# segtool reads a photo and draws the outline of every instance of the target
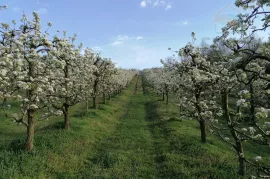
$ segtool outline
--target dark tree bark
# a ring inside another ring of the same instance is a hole
[[[169,101],[169,92],[168,85],[166,83],[165,88],[166,101],[166,105],[168,105]]]
[[[236,142],[236,144],[237,148],[236,146],[238,153],[239,169],[239,175],[244,176],[246,173],[246,166],[245,159],[243,155],[244,154],[243,147],[241,142]]]
[[[86,112],[88,112],[89,106],[89,102],[87,98],[86,103]]]
[[[71,107],[67,104],[64,104],[64,110],[63,108],[64,118],[64,129],[69,130],[70,128],[70,124],[69,111],[69,107]]]
[[[99,81],[97,80],[95,80],[94,85],[93,91],[94,91],[93,103],[93,107],[94,109],[98,109],[98,85]]]
[[[169,103],[169,94],[167,90],[166,95],[166,105],[170,104]]]
[[[98,96],[94,96],[96,97],[93,97],[93,107],[94,109],[98,109]]]
[[[106,95],[107,94],[103,93],[103,103],[106,104]]]
[[[207,139],[206,141],[206,130],[205,121],[203,120],[201,120],[199,121],[200,125],[201,137],[201,141],[204,143],[206,143]]]
[[[28,151],[32,151],[33,147],[34,139],[34,110],[32,109],[28,109],[27,112],[28,121],[27,130],[27,138],[25,146],[25,149]]]
[[[246,172],[246,166],[245,161],[244,152],[241,140],[238,136],[235,130],[234,131],[233,123],[230,116],[229,111],[228,94],[229,93],[225,90],[223,93],[223,106],[225,113],[225,117],[227,121],[228,127],[232,136],[233,136],[235,142],[235,146],[234,147],[237,152],[239,164],[239,174],[242,176],[244,176]]]
[[[34,124],[34,117],[35,109],[27,109],[27,116],[28,120],[27,129],[27,137],[26,141],[25,148],[27,151],[32,151],[34,142]],[[28,75],[30,77],[34,77],[33,65],[31,61],[29,64],[29,68]],[[28,89],[30,90],[27,90],[26,94],[28,98],[29,99],[33,99],[34,94],[34,90],[32,89]]]
[[[256,105],[255,104],[254,91],[252,81],[249,85],[250,91],[250,96],[251,94],[250,99],[250,119],[252,124],[256,124],[255,109]]]
[[[181,104],[179,104],[179,111],[180,117],[182,112]]]
[[[200,105],[199,107],[200,92],[198,92],[200,91],[196,92],[195,96],[196,100],[196,102],[195,106],[199,116],[198,115],[198,120],[200,125],[201,137],[201,141],[202,143],[206,143],[207,142],[206,129],[205,120],[201,117],[200,113],[202,112]]]

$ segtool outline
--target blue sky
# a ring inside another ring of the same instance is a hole
[[[54,35],[57,30],[66,30],[70,35],[77,33],[78,37],[77,42],[82,42],[85,47],[89,47],[100,52],[102,56],[110,58],[120,66],[126,68],[135,68],[142,69],[161,65],[160,60],[172,55],[172,52],[168,51],[168,47],[174,49],[178,49],[184,46],[187,42],[191,41],[191,32],[195,32],[197,37],[197,44],[200,44],[202,39],[211,39],[207,41],[211,44],[211,40],[219,34],[219,29],[223,24],[216,21],[217,12],[221,11],[221,14],[235,14],[236,9],[230,8],[234,6],[234,0],[187,0],[90,0],[27,0],[0,0],[1,5],[8,4],[8,9],[0,12],[0,22],[11,22],[12,19],[19,20],[24,10],[30,19],[32,11],[39,12],[44,29],[46,26],[47,22],[52,22],[53,26],[49,32]]]

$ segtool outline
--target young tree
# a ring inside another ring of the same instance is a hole
[[[231,128],[237,135],[235,141],[243,141],[249,140],[258,144],[259,145],[269,145],[269,136],[267,131],[265,131],[258,120],[267,113],[268,109],[267,101],[265,97],[267,93],[269,81],[268,76],[268,68],[270,60],[269,55],[269,49],[260,43],[253,43],[258,42],[253,36],[256,31],[266,30],[269,26],[269,18],[270,12],[266,10],[270,4],[268,1],[252,0],[242,1],[244,0],[236,0],[235,5],[246,10],[245,14],[239,14],[238,18],[228,23],[223,29],[223,35],[218,38],[226,48],[231,50],[236,58],[232,62],[232,73],[240,84],[238,87],[240,99],[237,102],[237,110],[238,118],[231,124]],[[246,133],[247,129],[243,128],[242,134],[235,126],[242,119],[241,110],[241,105],[249,109],[249,114],[247,117],[251,122],[252,126],[249,131],[252,134],[248,135]],[[269,175],[269,169],[262,167],[258,167],[258,170]],[[252,165],[256,165],[243,156],[242,159],[242,163],[247,162]],[[244,166],[240,167],[240,174],[243,175],[245,174]],[[231,38],[236,33],[240,35],[236,39]],[[262,25],[256,26],[257,21],[263,22]],[[255,111],[260,108],[259,112]],[[245,89],[241,89],[242,85]]]
[[[58,68],[54,72],[55,77],[50,79],[54,85],[50,92],[52,92],[47,96],[50,100],[51,105],[56,109],[62,111],[64,115],[64,128],[68,130],[70,127],[70,117],[69,115],[70,107],[75,105],[79,103],[84,98],[87,85],[86,77],[91,81],[92,70],[94,70],[92,58],[90,58],[87,56],[84,58],[81,54],[81,45],[77,49],[74,44],[73,44],[76,38],[76,35],[68,39],[66,37],[66,32],[64,32],[64,38],[60,38],[55,36],[53,41],[54,47],[54,51],[51,52],[55,59],[55,62],[58,63]],[[84,55],[89,55],[88,52]]]
[[[83,90],[81,91],[84,102],[85,100],[86,108],[86,113],[88,112],[89,106],[89,100],[92,96],[93,91],[94,79],[94,75],[92,75],[98,71],[98,70],[94,64],[96,60],[96,54],[95,54],[88,48],[86,48],[82,59],[83,60],[82,64],[83,70],[81,71],[80,78],[84,83],[83,84]]]
[[[93,94],[92,92],[93,100],[93,107],[94,109],[98,109],[99,103],[98,98],[100,93],[101,95],[102,91],[102,87],[108,78],[109,77],[114,73],[115,73],[115,68],[113,63],[108,59],[104,59],[98,56],[94,63],[95,67],[96,65],[97,71],[94,72],[94,77]]]
[[[2,65],[5,64],[8,69],[8,74],[13,74],[10,76],[6,76],[6,80],[10,82],[6,89],[1,89],[2,93],[4,92],[6,96],[9,89],[12,95],[15,90],[20,103],[20,114],[15,113],[13,116],[15,122],[24,124],[27,128],[27,138],[25,146],[26,150],[30,151],[33,149],[34,137],[34,129],[36,121],[35,116],[36,112],[47,107],[46,103],[47,99],[48,90],[52,85],[48,79],[51,77],[53,66],[51,66],[51,57],[48,52],[52,49],[52,45],[47,38],[48,34],[41,34],[40,21],[38,14],[34,12],[33,14],[34,18],[32,21],[27,20],[26,16],[23,14],[22,24],[19,29],[15,29],[16,25],[15,21],[13,21],[14,29],[12,29],[7,25],[2,26],[5,30],[3,35],[3,39],[10,39],[10,43],[7,43],[5,48],[6,58],[1,59]],[[51,110],[51,114],[59,114],[59,113]]]

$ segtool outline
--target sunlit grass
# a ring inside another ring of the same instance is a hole
[[[216,136],[208,134],[208,143],[203,145],[200,141],[200,133],[197,121],[193,121],[180,118],[179,109],[174,100],[167,106],[149,87],[144,95],[141,89],[141,81],[139,80],[137,94],[134,93],[136,78],[129,87],[120,95],[112,99],[108,104],[100,106],[101,110],[90,109],[86,115],[84,104],[80,104],[72,108],[71,115],[71,131],[62,130],[63,119],[59,116],[46,121],[40,122],[36,128],[35,145],[34,151],[30,153],[21,150],[26,136],[24,126],[15,124],[2,117],[0,124],[1,137],[0,142],[0,178],[147,178],[215,178],[239,178],[237,171],[237,158],[230,148]],[[258,150],[249,146],[251,150],[246,153],[252,156],[265,154],[267,149]]]

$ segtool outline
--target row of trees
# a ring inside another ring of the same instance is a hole
[[[195,46],[195,33],[192,33],[192,43],[189,43],[177,52],[181,58],[181,60],[171,57],[162,62],[165,67],[144,70],[144,75],[149,84],[160,94],[168,94],[168,91],[175,93],[180,102],[181,115],[193,119],[197,119],[200,126],[201,136],[201,140],[203,143],[207,142],[207,125],[210,132],[216,134],[224,141],[230,145],[238,157],[240,175],[246,175],[246,165],[252,166],[257,169],[257,176],[262,177],[270,177],[269,155],[265,152],[265,156],[257,156],[245,155],[246,151],[250,151],[249,147],[256,146],[258,150],[263,148],[267,150],[270,146],[270,121],[268,116],[270,112],[270,38],[266,40],[256,37],[255,32],[265,30],[270,26],[270,12],[266,11],[270,4],[268,1],[254,0],[236,0],[236,6],[244,8],[247,14],[241,14],[234,20],[224,27],[222,36],[218,37],[214,40],[213,44],[200,47]],[[263,22],[261,27],[254,26],[259,20]]]
[[[111,96],[121,92],[138,72],[135,70],[128,70],[116,68],[114,63],[109,59],[103,58],[98,54],[94,53],[91,49],[87,48],[83,51],[81,45],[75,46],[76,35],[68,37],[66,32],[53,36],[48,33],[48,30],[44,32],[41,30],[39,14],[33,12],[33,20],[28,20],[24,14],[19,25],[13,20],[11,25],[5,23],[1,23],[0,28],[0,98],[2,102],[2,108],[7,117],[12,117],[16,123],[23,124],[27,127],[27,138],[25,148],[30,152],[33,148],[35,122],[56,115],[64,115],[64,128],[69,130],[70,126],[69,112],[71,107],[81,102],[85,102],[87,111],[89,107],[89,99],[93,97],[93,107],[98,110],[98,97],[103,95],[103,102],[106,103],[106,98],[110,98]],[[9,109],[13,107],[8,104],[15,101],[19,104],[19,109],[17,113],[11,114]],[[53,24],[48,23],[48,28]]]

